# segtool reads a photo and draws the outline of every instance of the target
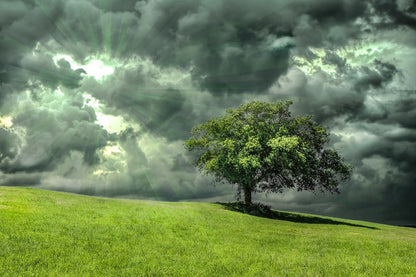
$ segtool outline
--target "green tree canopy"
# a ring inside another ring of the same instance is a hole
[[[268,103],[256,101],[241,105],[235,110],[228,109],[225,115],[194,127],[191,132],[193,136],[185,142],[185,148],[196,153],[196,165],[207,174],[211,174],[219,181],[224,181],[237,185],[238,193],[243,190],[246,204],[251,204],[251,196],[253,192],[282,192],[287,188],[295,188],[299,191],[306,190],[316,190],[333,192],[339,192],[338,185],[340,181],[348,179],[351,173],[351,166],[344,164],[342,157],[334,150],[323,148],[329,140],[329,134],[325,129],[312,120],[312,116],[293,117],[288,109],[292,101]]]

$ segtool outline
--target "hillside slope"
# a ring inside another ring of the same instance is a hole
[[[266,276],[286,275],[313,276],[319,275],[336,276],[372,276],[414,274],[416,270],[416,229],[337,219],[321,221],[327,223],[305,223],[256,217],[227,210],[222,205],[206,203],[176,203],[107,199],[23,188],[0,187],[0,276],[50,275],[89,276]],[[308,216],[296,215],[301,218]]]

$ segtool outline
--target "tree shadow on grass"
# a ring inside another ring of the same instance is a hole
[[[228,203],[216,202],[222,206],[227,210],[239,212],[255,216],[288,221],[300,223],[319,224],[345,225],[349,226],[366,228],[376,230],[379,228],[357,224],[350,223],[336,220],[332,219],[309,215],[303,215],[294,213],[272,210],[271,211],[270,207],[259,203],[247,205],[242,202],[234,202]]]

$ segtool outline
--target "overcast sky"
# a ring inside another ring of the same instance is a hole
[[[224,114],[225,110],[253,100],[271,101],[293,99],[291,110],[294,114],[310,114],[331,132],[330,146],[339,151],[354,168],[352,179],[340,186],[340,195],[290,191],[277,195],[255,195],[256,199],[280,209],[395,224],[416,224],[416,3],[412,0],[168,0],[0,0],[0,185],[27,186],[101,196],[178,201],[232,201],[235,195],[235,188],[225,184],[213,185],[213,180],[203,175],[192,166],[190,154],[183,147],[192,127],[209,119]]]

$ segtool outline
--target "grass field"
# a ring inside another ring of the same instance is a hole
[[[399,276],[405,275],[416,276],[416,229],[364,222],[308,216],[299,214],[281,213],[283,220],[262,218],[227,210],[223,205],[206,203],[176,203],[107,199],[24,188],[0,187],[0,276]]]

